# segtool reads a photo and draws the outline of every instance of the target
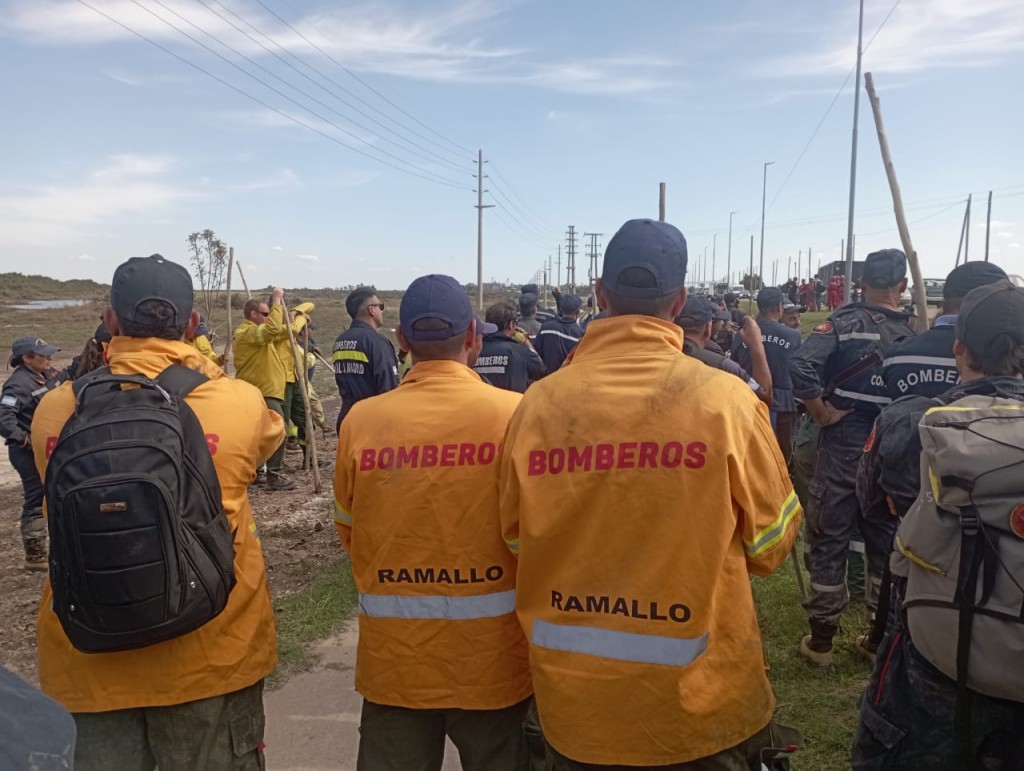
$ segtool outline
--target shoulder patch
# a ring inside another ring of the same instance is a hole
[[[831,333],[834,327],[831,321],[825,321],[813,327],[812,332],[820,334],[826,334]]]
[[[1010,528],[1013,533],[1020,538],[1024,540],[1024,503],[1020,503],[1011,511],[1010,518]]]
[[[871,451],[875,442],[877,427],[877,423],[873,423],[871,431],[866,441],[863,449],[863,453],[867,453]]]
[[[0,405],[5,406],[12,407],[16,407],[18,404],[18,399],[14,396],[9,394],[3,396],[0,400]]]

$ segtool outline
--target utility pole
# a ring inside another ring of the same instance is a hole
[[[754,243],[754,236],[751,234],[750,241],[750,267],[748,276],[750,285],[749,290],[752,298],[753,296],[753,288],[754,284],[753,277],[754,276],[753,271]]]
[[[712,256],[711,285],[711,294],[714,295],[715,293],[717,279],[715,274],[717,235],[715,233],[713,237]]]
[[[568,228],[566,240],[567,250],[567,279],[568,289],[570,293],[575,293],[576,279],[575,263],[576,247],[577,240],[574,226],[570,225]]]
[[[478,306],[481,311],[484,307],[483,270],[483,209],[488,208],[493,208],[493,205],[483,205],[483,181],[486,177],[482,171],[484,162],[482,154],[482,150],[478,150],[478,157],[477,190],[478,198],[476,206],[478,211],[477,258],[478,298]]]
[[[990,231],[992,206],[992,199],[993,191],[990,190],[988,196],[986,227],[985,254],[984,258],[985,262],[989,262]]]
[[[734,211],[729,214],[729,228],[727,258],[727,278],[726,283],[728,284],[731,279],[731,253],[732,231],[732,226],[733,216],[736,212]]]
[[[808,249],[808,260],[807,264],[808,276],[808,281],[810,281],[812,277],[812,271],[811,264],[812,266],[811,257],[811,246]]]
[[[964,248],[964,262],[966,263],[969,259],[969,250],[970,236],[971,220],[972,198],[973,193],[969,195],[967,203],[966,218],[967,223],[965,235]]]
[[[598,233],[584,233],[584,238],[589,238],[588,259],[588,282],[591,294],[594,299],[596,312],[595,282],[598,277],[598,259],[600,247],[598,243],[597,239],[603,235]]]
[[[961,231],[956,259],[955,266],[959,266],[964,243],[965,235],[968,227],[969,213],[969,209],[965,209],[965,214]]]
[[[855,96],[852,135],[851,160],[846,255],[844,292],[843,305],[850,304],[853,280],[854,236],[854,214],[856,187],[856,172],[858,140],[859,102],[860,98],[861,72],[863,45],[863,28],[864,0],[859,1],[859,11],[858,38],[856,66],[856,77],[854,87]]]
[[[760,247],[759,274],[759,288],[763,286],[763,266],[765,214],[766,184],[767,167],[775,162],[765,162],[763,168],[763,180],[762,203],[761,224]]]

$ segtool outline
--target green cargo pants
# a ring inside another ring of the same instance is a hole
[[[164,707],[135,708],[96,713],[73,713],[77,731],[75,771],[151,771],[196,771],[200,769],[223,771],[264,771],[263,739],[265,722],[262,696],[263,680],[251,686],[228,694]]]

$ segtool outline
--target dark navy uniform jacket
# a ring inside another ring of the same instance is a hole
[[[825,398],[836,408],[856,410],[851,416],[870,423],[882,408],[892,402],[882,379],[882,362],[897,338],[913,335],[914,331],[909,325],[910,314],[866,303],[852,303],[834,312],[828,320],[816,326],[792,358],[791,374],[794,396],[800,399]]]
[[[342,403],[337,423],[338,427],[356,402],[394,389],[399,385],[397,356],[393,344],[368,323],[357,320],[352,322],[350,328],[337,337],[334,346],[333,361],[336,379]]]
[[[535,341],[542,325],[540,321],[534,316],[527,317],[521,317],[518,322],[518,327],[526,331],[531,341]]]
[[[535,347],[549,373],[555,371],[561,367],[565,359],[583,336],[583,330],[575,320],[562,317],[558,317],[542,324],[535,342]]]
[[[473,369],[488,382],[497,387],[522,393],[526,390],[531,381],[537,380],[547,374],[544,364],[537,352],[525,344],[517,342],[501,332],[484,336],[482,348]]]
[[[50,390],[60,384],[66,378],[66,374],[53,369],[37,374],[24,365],[19,365],[13,371],[0,392],[0,436],[3,436],[7,445],[21,445],[29,434],[33,416],[40,399]]]
[[[960,382],[952,349],[955,336],[955,315],[940,316],[932,328],[922,333],[899,342],[888,352],[883,363],[882,377],[889,397],[894,400],[906,396],[915,395],[934,397]]]
[[[684,338],[683,349],[684,354],[700,361],[709,367],[716,368],[740,378],[757,394],[761,394],[762,390],[759,384],[745,369],[732,359],[722,354],[702,348],[688,338]]]
[[[796,412],[791,373],[791,362],[793,354],[798,350],[801,344],[801,336],[798,330],[793,329],[771,319],[756,319],[761,332],[761,337],[772,381],[773,390],[771,408],[775,412]],[[752,369],[752,364],[749,349],[737,334],[734,339],[733,358],[748,371]]]

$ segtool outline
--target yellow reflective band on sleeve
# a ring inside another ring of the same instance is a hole
[[[924,569],[944,575],[947,573],[940,567],[927,562],[907,548],[903,543],[898,535],[895,537],[895,544],[898,551],[904,556],[916,565]]]
[[[249,526],[249,530],[254,536],[257,542],[257,543],[261,545],[261,540],[258,534],[257,530],[257,526],[255,522],[251,522]]]
[[[518,538],[514,539],[505,539],[506,544],[509,550],[514,554],[518,554],[520,542]]]
[[[343,509],[335,501],[334,510],[334,521],[339,524],[346,526],[351,527],[353,522],[351,515]]]
[[[362,351],[340,350],[333,353],[333,360],[336,361],[349,360],[367,363],[369,362],[368,356]]]
[[[778,516],[771,524],[757,533],[752,541],[743,541],[748,556],[755,557],[759,556],[778,544],[784,537],[789,524],[795,515],[801,508],[794,490],[789,495],[785,500]]]

